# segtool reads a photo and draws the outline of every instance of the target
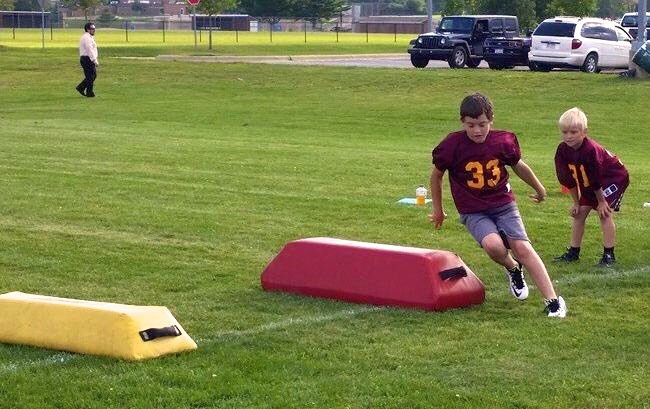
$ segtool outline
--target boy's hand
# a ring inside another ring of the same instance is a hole
[[[602,201],[604,202],[599,202],[596,209],[601,219],[604,219],[610,217],[612,210],[606,201]]]
[[[433,209],[431,214],[428,216],[430,220],[434,225],[435,228],[438,229],[441,227],[447,215],[442,209],[437,210]]]
[[[529,198],[535,203],[540,203],[544,201],[546,197],[546,193],[545,192],[539,193],[541,192],[537,192],[534,194],[529,195]]]

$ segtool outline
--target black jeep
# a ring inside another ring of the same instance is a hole
[[[411,46],[408,50],[413,66],[420,68],[425,68],[429,60],[446,60],[451,68],[461,68],[466,65],[472,68],[477,67],[483,58],[483,45],[486,38],[499,37],[506,39],[519,36],[519,27],[517,17],[504,15],[471,15],[469,16],[449,16],[442,18],[435,32],[422,34],[410,42]]]

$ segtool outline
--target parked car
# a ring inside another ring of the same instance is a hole
[[[529,64],[528,56],[531,44],[531,37],[515,37],[511,38],[497,37],[486,39],[483,46],[483,57],[491,69],[497,69],[512,68],[519,65],[528,66]]]
[[[592,73],[597,73],[603,68],[628,68],[632,37],[616,22],[594,18],[557,17],[545,20],[535,29],[532,35],[531,49],[529,53],[530,69],[537,71],[546,71],[560,67],[578,68],[585,72]]]
[[[507,38],[513,38],[519,35],[519,28],[517,16],[495,15],[470,15],[466,16],[449,16],[442,18],[435,32],[420,34],[417,39],[411,40],[408,50],[413,66],[420,68],[425,68],[430,60],[446,60],[451,68],[461,68],[466,65],[472,68],[477,67],[483,58],[483,44],[486,38],[498,37]]]
[[[636,39],[638,32],[638,13],[625,13],[621,19],[620,25],[635,39]],[[650,12],[646,13],[647,18],[646,23],[646,40],[650,40]]]

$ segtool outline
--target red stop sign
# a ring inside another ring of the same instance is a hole
[[[189,4],[195,6],[199,4],[200,2],[200,0],[187,0]]]

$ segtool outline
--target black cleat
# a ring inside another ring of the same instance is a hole
[[[608,253],[604,253],[601,259],[598,264],[599,267],[609,267],[616,263],[615,256],[612,254]]]
[[[82,96],[86,96],[84,90],[85,89],[80,86],[75,87],[76,89]]]
[[[574,262],[579,260],[579,254],[572,252],[567,249],[567,251],[563,254],[553,259],[554,262]]]

